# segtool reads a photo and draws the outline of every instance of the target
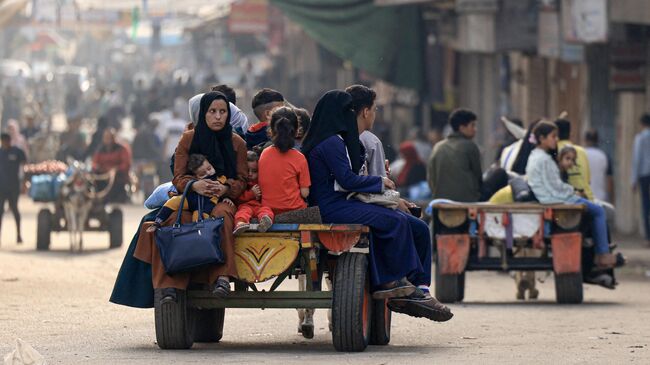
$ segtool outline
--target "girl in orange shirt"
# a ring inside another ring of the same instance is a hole
[[[272,114],[270,125],[273,145],[265,149],[262,153],[259,160],[259,187],[261,191],[261,205],[271,208],[275,214],[278,214],[293,210],[303,209],[307,207],[305,200],[309,194],[309,188],[311,184],[308,165],[306,159],[302,153],[293,148],[298,130],[298,117],[291,107],[281,107]]]

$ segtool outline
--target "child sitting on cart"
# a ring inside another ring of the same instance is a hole
[[[226,176],[216,176],[214,167],[210,163],[204,155],[196,154],[191,154],[188,163],[188,168],[193,175],[199,180],[204,179],[208,179],[221,182],[222,184],[226,182]],[[209,214],[220,200],[218,196],[206,197],[190,190],[187,195],[186,201],[183,208],[193,212],[193,220],[198,220],[198,215],[199,199],[202,199],[202,210],[204,214]],[[147,228],[147,232],[153,232],[160,227],[163,222],[168,219],[173,212],[177,211],[181,203],[182,195],[178,195],[171,198],[166,202],[158,213],[155,219],[154,224]],[[228,198],[224,198],[223,201],[233,205],[235,204]]]
[[[530,155],[526,169],[526,173],[530,187],[540,203],[545,204],[564,203],[584,205],[592,219],[591,225],[593,238],[595,245],[595,264],[597,269],[607,269],[614,268],[617,263],[616,256],[610,252],[605,212],[602,207],[580,196],[580,192],[575,190],[572,186],[562,181],[558,166],[550,155],[550,151],[557,149],[558,135],[557,127],[551,123],[542,121],[534,128],[533,132],[537,147]],[[570,164],[570,160],[564,163],[560,157],[560,165]],[[564,156],[569,160],[569,151]]]
[[[248,177],[248,183],[246,191],[237,199],[238,207],[235,217],[235,223],[234,234],[236,235],[247,230],[250,226],[250,220],[253,216],[257,217],[259,222],[258,229],[259,232],[266,232],[273,222],[274,215],[271,209],[261,204],[261,190],[258,183],[258,163],[259,157],[257,153],[253,151],[247,151]]]
[[[577,157],[577,151],[574,147],[570,145],[565,145],[559,152],[557,158],[559,168],[562,181],[569,184],[569,170],[573,167],[577,165],[576,161]],[[584,197],[584,191],[582,190],[576,189],[576,192],[580,195]]]
[[[258,161],[250,161],[256,159],[249,151],[249,189],[242,195],[235,218],[235,234],[241,233],[250,227],[250,220],[255,214],[259,219],[258,232],[265,232],[272,225],[274,215],[307,207],[305,200],[309,196],[310,178],[306,157],[294,148],[296,135],[298,131],[298,119],[296,113],[290,107],[281,107],[272,114],[270,125],[273,145],[263,150]]]

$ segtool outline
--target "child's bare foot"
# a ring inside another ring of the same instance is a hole
[[[265,232],[272,226],[273,222],[271,218],[267,215],[266,215],[261,218],[259,223],[258,226],[258,232]]]
[[[245,222],[238,222],[235,227],[234,231],[233,232],[234,235],[237,235],[244,232],[250,228],[250,224]]]

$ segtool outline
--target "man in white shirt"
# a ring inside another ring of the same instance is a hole
[[[599,137],[597,130],[590,129],[585,134],[585,149],[590,168],[590,183],[595,198],[602,201],[613,203],[614,199],[612,168],[609,158],[605,152],[598,147]]]

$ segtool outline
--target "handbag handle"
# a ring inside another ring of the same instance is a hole
[[[187,195],[190,190],[192,185],[196,182],[196,180],[192,180],[187,183],[182,196],[178,211],[177,217],[173,227],[176,228],[180,227],[181,223],[181,218],[185,200],[186,200]],[[199,217],[202,217],[202,213],[199,205]],[[201,201],[201,199],[198,200]]]

